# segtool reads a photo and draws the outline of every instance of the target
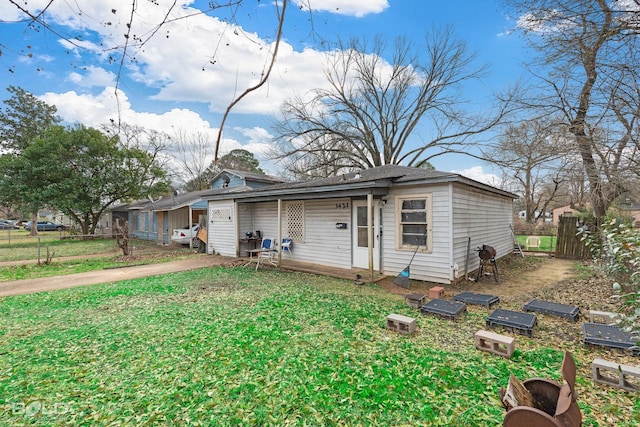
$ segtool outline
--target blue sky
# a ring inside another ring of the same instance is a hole
[[[120,113],[123,121],[171,133],[178,131],[201,132],[215,141],[222,113],[233,96],[255,81],[264,67],[265,55],[275,34],[274,6],[271,1],[245,0],[244,6],[232,15],[229,9],[175,21],[163,27],[140,49],[130,49],[135,61],[125,60],[118,83],[118,106],[114,97],[120,58],[110,59],[111,48],[122,44],[132,0],[77,0],[73,2],[55,0],[44,14],[47,23],[57,32],[30,29],[16,6],[4,0],[0,5],[0,73],[3,89],[10,85],[19,86],[58,108],[58,113],[66,122],[98,127]],[[420,44],[429,28],[451,26],[456,36],[464,41],[477,56],[476,65],[488,65],[489,73],[482,82],[465,87],[464,97],[472,100],[469,109],[479,111],[487,106],[492,92],[503,91],[524,74],[521,64],[527,53],[522,40],[510,31],[516,24],[505,12],[499,0],[460,0],[456,2],[429,0],[311,0],[312,14],[292,1],[288,13],[280,55],[268,85],[243,100],[232,112],[225,126],[222,152],[242,147],[253,152],[268,172],[276,173],[278,168],[262,156],[271,143],[272,123],[278,116],[281,102],[292,95],[323,86],[323,51],[338,38],[385,36],[391,42],[395,36],[404,36]],[[156,5],[148,1],[139,1],[130,34],[146,38],[163,16],[177,17],[206,6],[208,1],[179,1],[176,9],[169,11],[170,0],[158,0]],[[456,156],[442,156],[432,161],[438,170],[458,172],[476,179],[491,182],[489,166],[471,158]],[[27,6],[32,13],[47,4],[49,0],[28,0]],[[62,40],[60,35],[81,35],[72,46]],[[427,134],[429,129],[418,129],[414,139],[420,141],[420,133]],[[0,100],[9,95],[2,89]]]

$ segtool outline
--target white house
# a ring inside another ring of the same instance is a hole
[[[292,250],[295,260],[346,269],[365,269],[395,276],[404,269],[417,249],[417,253],[411,265],[411,278],[446,284],[452,283],[478,268],[479,259],[473,249],[486,244],[496,248],[498,258],[511,253],[514,247],[511,229],[513,224],[512,203],[516,195],[455,174],[391,165],[387,165],[340,176],[304,182],[283,183],[249,191],[208,196],[208,252],[229,256],[243,256],[242,241],[248,232],[260,231],[260,236],[274,238],[278,243],[286,236],[293,240]]]

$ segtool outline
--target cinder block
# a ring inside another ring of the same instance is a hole
[[[439,299],[443,297],[444,295],[444,288],[439,286],[437,286],[429,289],[429,298],[432,299]]]
[[[426,298],[424,294],[413,293],[411,294],[405,295],[405,299],[409,307],[420,309],[425,302]]]
[[[640,392],[640,367],[625,365],[597,358],[592,363],[592,374],[594,382],[618,387],[628,391]]]
[[[590,310],[589,315],[589,323],[601,323],[608,324],[615,323],[615,319],[616,313],[612,312]]]
[[[409,317],[397,314],[391,314],[387,316],[386,321],[387,328],[395,332],[403,334],[411,334],[415,332],[416,328],[416,319]]]
[[[480,330],[475,333],[474,337],[475,345],[477,349],[489,352],[503,357],[510,358],[515,350],[515,338],[499,334],[484,330]]]

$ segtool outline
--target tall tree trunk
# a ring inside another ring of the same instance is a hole
[[[37,219],[38,215],[37,211],[31,214],[31,225],[30,236],[36,236],[38,235],[37,226]]]

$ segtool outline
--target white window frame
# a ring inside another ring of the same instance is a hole
[[[403,244],[403,230],[402,213],[408,211],[402,209],[403,202],[409,200],[425,200],[426,222],[426,227],[427,233],[426,242],[426,246],[420,246],[418,250],[420,252],[432,252],[432,237],[433,233],[432,220],[432,193],[426,193],[424,194],[402,195],[396,196],[395,201],[396,243],[396,250],[405,250],[416,251],[416,244]],[[409,223],[413,225],[418,223]]]

